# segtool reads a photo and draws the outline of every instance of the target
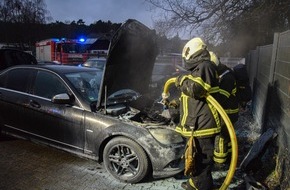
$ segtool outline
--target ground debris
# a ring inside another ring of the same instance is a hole
[[[277,146],[276,148],[275,142],[270,140],[271,141],[262,155],[254,161],[254,164],[249,164],[250,169],[247,172],[247,175],[266,188],[272,190],[279,189],[279,183],[277,177],[275,174],[276,160],[276,156],[277,156],[276,152]],[[262,134],[262,130],[255,121],[251,112],[249,108],[240,113],[239,119],[237,123],[235,123],[235,128],[238,144],[238,152],[239,156],[238,159],[237,168],[241,164],[255,143],[259,139]],[[246,173],[239,168],[235,175],[237,178],[244,177]],[[244,180],[242,187],[246,188],[246,184]],[[239,188],[232,188],[235,189],[241,189]]]

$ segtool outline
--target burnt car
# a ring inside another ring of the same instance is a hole
[[[4,49],[0,49],[0,71],[7,68],[11,66],[18,65],[23,65],[21,64],[29,65],[33,65],[37,64],[37,61],[35,57],[29,53],[26,52],[21,50],[9,48],[2,48]]]
[[[154,101],[147,97],[151,74],[156,54],[154,32],[136,20],[129,20],[119,29],[112,40],[106,65],[104,69],[57,65],[40,65],[30,66],[26,65],[10,67],[0,73],[0,124],[2,133],[39,142],[89,158],[102,162],[107,171],[115,178],[123,182],[136,183],[140,181],[150,174],[155,178],[172,176],[182,171],[184,167],[181,158],[185,145],[184,140],[179,134],[175,132],[171,124],[154,110]],[[130,54],[131,50],[140,50],[135,54]]]

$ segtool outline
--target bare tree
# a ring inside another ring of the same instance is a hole
[[[188,33],[192,35],[197,35],[201,29],[214,28],[219,27],[224,20],[228,20],[237,15],[244,9],[245,5],[245,0],[242,4],[239,0],[175,0],[146,0],[161,11],[161,12],[155,24],[156,29],[161,33],[175,32],[181,30]]]
[[[6,22],[17,23],[17,22],[22,23],[33,23],[37,24],[44,23],[47,21],[51,20],[51,18],[49,15],[49,11],[47,11],[46,6],[44,0],[4,0],[0,2],[0,21]]]
[[[181,31],[187,34],[191,37],[199,35],[213,44],[229,43],[234,40],[237,45],[247,42],[251,43],[250,47],[263,43],[270,43],[274,32],[284,30],[289,28],[290,16],[290,0],[204,0],[145,0],[149,3],[160,12],[160,13],[155,21],[155,29],[161,34],[165,35],[166,34],[173,35],[178,31],[181,35]],[[227,45],[228,49],[233,48],[229,45]]]

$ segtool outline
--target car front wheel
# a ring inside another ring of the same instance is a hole
[[[147,156],[145,152],[141,146],[132,140],[124,137],[117,137],[109,141],[104,150],[103,156],[104,160],[104,165],[107,171],[113,176],[117,179],[123,182],[130,183],[135,183],[139,182],[147,175],[148,171],[148,165],[149,165]]]

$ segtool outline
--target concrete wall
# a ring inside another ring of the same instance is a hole
[[[246,63],[249,70],[250,80],[253,90],[252,111],[255,118],[262,131],[264,131],[268,128],[273,128],[278,134],[278,153],[276,173],[281,178],[281,186],[290,187],[289,181],[290,173],[290,156],[289,152],[290,144],[290,100],[289,102],[290,94],[290,31],[275,34],[273,44],[264,46],[260,46],[255,50],[249,52],[248,58]]]
[[[254,52],[250,65],[247,65],[247,68],[252,67],[253,70],[249,71],[250,78],[250,82],[252,82],[254,97],[252,103],[253,113],[259,126],[263,126],[264,124],[265,113],[267,102],[268,87],[270,75],[271,56],[272,54],[272,45],[267,45],[265,46],[261,46],[257,48],[256,52]]]

